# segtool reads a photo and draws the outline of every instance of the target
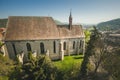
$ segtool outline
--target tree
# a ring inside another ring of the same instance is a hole
[[[9,77],[7,76],[11,74],[9,73],[11,73],[14,66],[13,64],[15,63],[7,57],[9,56],[3,56],[1,53],[0,55],[0,79],[3,77]]]
[[[101,36],[94,42],[95,46],[94,44],[95,48],[94,49],[94,53],[90,58],[90,59],[92,62],[94,66],[94,73],[95,75],[99,67],[105,59],[107,57],[109,48],[107,44],[106,45],[106,41],[107,35],[103,34],[101,34]]]
[[[94,29],[91,33],[90,39],[88,43],[86,51],[84,57],[81,67],[79,78],[82,78],[80,77],[85,78],[86,78],[88,73],[88,65],[90,56],[91,56],[95,54],[95,49],[94,51],[96,44],[96,43],[101,36],[101,35],[96,28],[95,26]]]
[[[108,55],[107,56],[109,57],[106,57],[103,64],[102,63],[102,67],[109,73],[107,74],[113,78],[113,80],[120,80],[120,61],[119,63],[120,59],[120,53],[119,55],[120,51],[120,48],[119,47],[115,47],[110,50]]]
[[[90,31],[86,29],[87,30],[84,30],[85,35],[85,39],[86,45],[90,39],[90,35],[91,35]]]
[[[30,59],[29,62],[26,63],[22,65],[17,65],[14,70],[9,79],[10,80],[15,80],[13,79],[20,80],[55,80],[56,73],[56,69],[52,64],[50,60],[51,59],[49,59],[45,56],[41,56],[37,57],[37,59]]]

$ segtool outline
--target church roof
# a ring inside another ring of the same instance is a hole
[[[34,17],[28,16],[10,16],[8,19],[7,29],[5,37],[5,41],[20,40],[33,40],[48,39],[56,39],[65,38],[69,38],[84,37],[84,33],[83,32],[82,27],[77,25],[76,27],[74,24],[71,30],[67,29],[69,28],[61,27],[57,26],[53,19],[51,18],[53,17],[38,17],[32,16]]]
[[[82,26],[80,25],[72,25],[71,31],[70,29],[69,31],[69,26],[67,24],[66,26],[64,25],[62,26],[61,24],[59,27],[58,25],[59,33],[60,38],[75,38],[84,37],[84,33],[82,29]]]

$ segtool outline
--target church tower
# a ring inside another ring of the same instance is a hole
[[[72,15],[70,10],[69,22],[69,28],[71,31],[72,27]]]

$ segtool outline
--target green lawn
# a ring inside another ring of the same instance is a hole
[[[59,60],[60,61],[55,61],[53,62],[54,64],[59,70],[64,71],[68,71],[72,69],[76,69],[79,70],[82,62],[83,60],[83,55],[74,55],[72,56],[65,56],[63,61]]]
[[[8,76],[0,76],[0,80],[8,80]]]

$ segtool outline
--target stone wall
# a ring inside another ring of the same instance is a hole
[[[66,49],[62,51],[64,51],[64,55],[78,54],[83,52],[84,38],[77,38],[75,39],[64,39],[58,40],[60,39],[52,40],[54,39],[48,40],[37,40],[33,41],[35,40],[25,41],[6,41],[6,44],[9,55],[10,58],[15,59],[15,56],[23,51],[25,53],[24,58],[24,60],[26,60],[28,55],[27,44],[28,43],[30,44],[31,48],[32,53],[34,51],[38,52],[37,53],[37,55],[45,54],[47,52],[49,52],[49,57],[54,60],[55,59],[61,59],[60,52],[60,43],[62,43],[64,48],[64,42],[66,43]],[[42,53],[41,52],[40,43],[43,43],[44,44],[44,48],[45,53]],[[75,41],[75,47],[73,50],[73,44]],[[56,53],[54,53],[54,46],[56,50]],[[80,42],[82,42],[82,44],[80,47]],[[13,44],[14,44],[15,48],[14,50]],[[55,47],[54,44],[54,40],[55,42]],[[16,54],[15,52],[16,49]]]
[[[48,49],[51,56],[52,55],[57,55],[58,57],[59,53],[59,46],[58,48],[59,44],[59,40],[39,40],[41,41],[16,41],[6,42],[7,49],[9,53],[10,58],[14,59],[16,54],[17,54],[18,54],[22,51],[24,51],[25,55],[26,58],[28,53],[26,44],[29,43],[31,46],[31,51],[35,51],[34,50],[39,54],[37,55],[41,54],[40,43],[43,43],[44,45],[44,49],[45,53],[42,54],[45,54]],[[54,53],[53,48],[53,42],[55,41],[56,43],[56,53]],[[13,48],[13,43],[15,46],[16,53],[15,52]]]

